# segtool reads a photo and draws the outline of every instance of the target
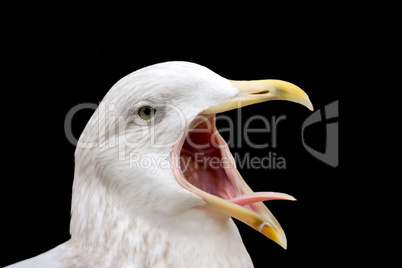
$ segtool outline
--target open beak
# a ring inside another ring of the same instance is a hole
[[[235,97],[204,111],[196,121],[192,123],[192,128],[187,130],[175,144],[173,151],[175,161],[181,161],[173,166],[176,180],[185,188],[203,198],[207,203],[206,207],[223,214],[237,219],[263,234],[286,249],[287,243],[285,234],[279,223],[262,201],[273,200],[296,200],[291,196],[286,194],[270,192],[253,192],[243,179],[236,168],[227,144],[217,131],[215,124],[215,114],[245,106],[270,100],[287,100],[302,104],[313,111],[313,107],[306,93],[293,84],[279,80],[258,80],[254,81],[231,81],[232,85],[240,91]],[[204,165],[200,165],[200,155],[207,159],[217,157],[226,163],[214,168]],[[209,146],[205,149],[201,149],[194,145],[194,140],[209,140]],[[209,129],[206,133],[202,133],[201,129]]]

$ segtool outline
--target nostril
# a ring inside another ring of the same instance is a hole
[[[270,90],[263,90],[265,91],[255,92],[257,93],[252,93],[252,95],[262,95],[270,92],[268,91]]]

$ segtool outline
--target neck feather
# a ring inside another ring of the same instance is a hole
[[[77,169],[73,187],[72,214],[70,228],[71,238],[70,242],[78,247],[87,251],[89,256],[94,256],[103,264],[108,263],[113,266],[123,267],[135,264],[142,267],[180,267],[184,264],[204,264],[209,267],[219,263],[224,267],[253,267],[250,258],[243,244],[239,233],[233,221],[229,218],[224,217],[202,208],[194,208],[174,216],[154,215],[164,217],[164,221],[151,221],[133,213],[121,201],[121,197],[115,194],[101,183],[96,177],[83,176]]]

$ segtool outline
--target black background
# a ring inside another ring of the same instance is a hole
[[[2,266],[40,254],[69,239],[70,202],[74,168],[74,147],[68,141],[64,133],[64,120],[67,113],[73,106],[84,102],[99,103],[110,87],[126,74],[151,64],[173,60],[191,61],[205,66],[226,78],[237,80],[267,79],[272,78],[285,80],[300,86],[310,97],[315,109],[321,109],[331,102],[339,100],[339,125],[340,148],[339,167],[333,168],[316,159],[304,149],[301,138],[302,124],[312,112],[299,104],[277,101],[242,108],[242,125],[252,114],[260,114],[266,117],[286,115],[286,119],[280,122],[277,129],[278,141],[277,147],[257,150],[245,145],[230,149],[235,153],[260,157],[272,152],[286,159],[286,169],[241,169],[240,172],[254,191],[277,191],[293,195],[298,201],[269,201],[267,205],[280,222],[288,237],[288,249],[284,250],[271,241],[242,223],[238,223],[243,239],[256,267],[307,265],[321,267],[328,263],[342,262],[346,258],[348,229],[344,224],[347,215],[342,202],[347,197],[347,153],[342,145],[346,129],[343,124],[345,101],[341,96],[339,77],[345,76],[343,54],[347,38],[327,14],[307,18],[301,15],[285,24],[267,15],[239,21],[240,16],[233,15],[212,26],[187,23],[189,15],[166,26],[169,16],[154,26],[150,17],[141,21],[124,22],[124,26],[110,26],[107,13],[99,18],[90,19],[84,24],[67,15],[58,21],[56,16],[28,20],[12,30],[3,54],[8,66],[4,79],[3,102],[3,156],[3,175],[9,179],[2,181],[1,224]],[[305,130],[306,140],[311,147],[325,151],[325,124],[317,124]],[[78,138],[92,112],[88,110],[79,112],[73,119],[73,133]],[[252,141],[271,143],[271,134],[251,134]],[[237,111],[229,111],[227,115],[236,118]]]

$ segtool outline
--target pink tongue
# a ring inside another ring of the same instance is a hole
[[[227,200],[231,202],[242,206],[262,201],[275,200],[289,200],[293,201],[297,200],[293,197],[289,195],[281,193],[271,192],[254,192],[256,193],[251,193],[243,195]]]

